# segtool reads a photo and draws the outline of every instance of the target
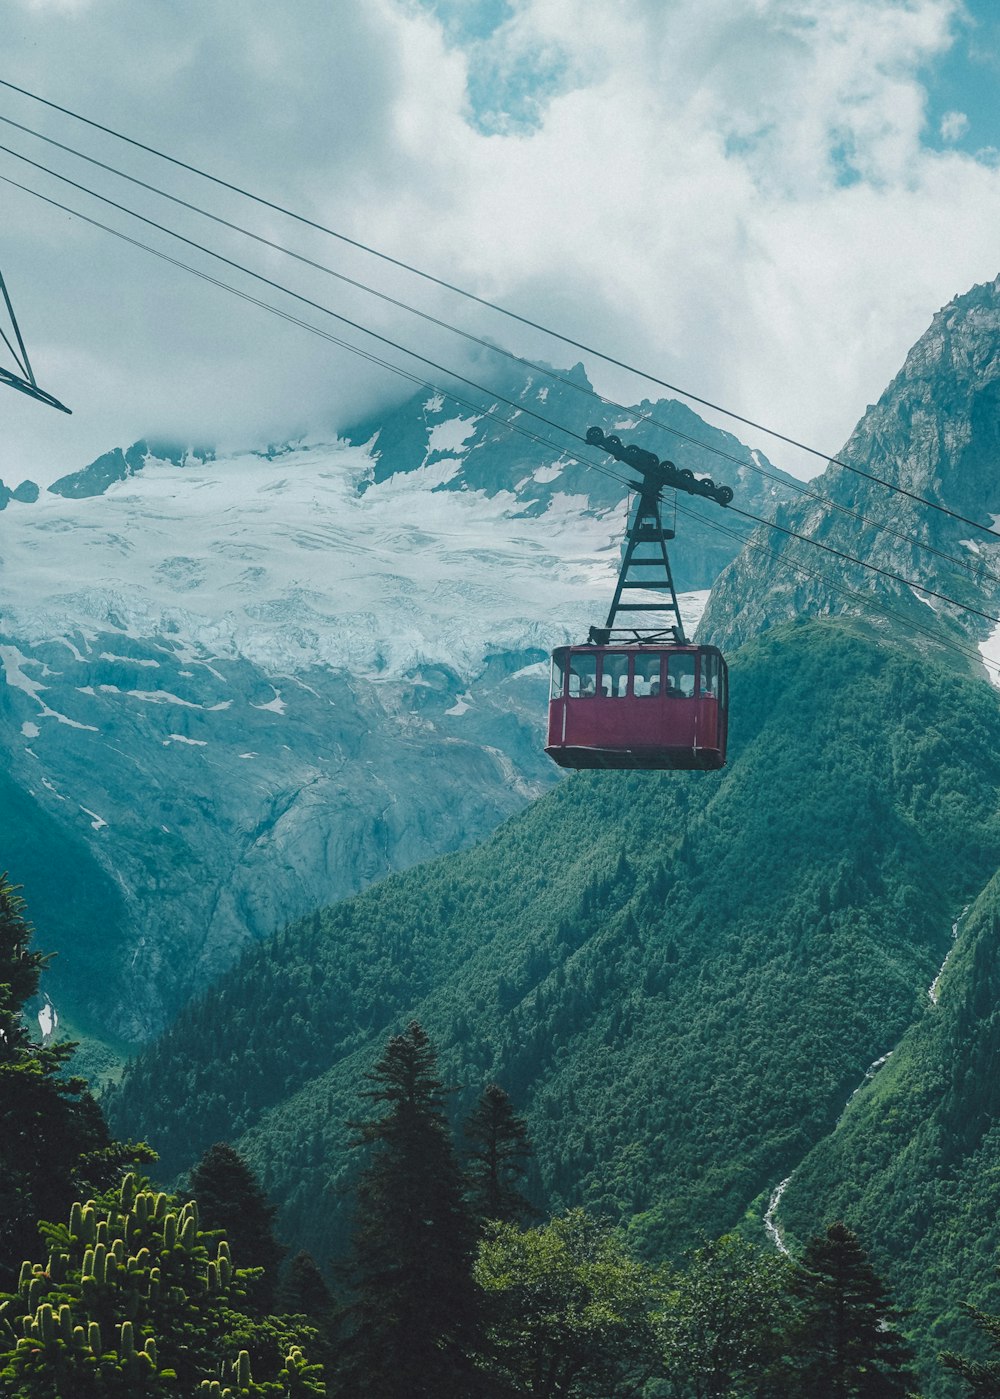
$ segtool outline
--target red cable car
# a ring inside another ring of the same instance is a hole
[[[728,504],[733,491],[682,471],[635,446],[623,447],[620,440],[591,427],[586,440],[602,447],[641,473],[641,481],[632,483],[638,493],[614,599],[604,628],[591,627],[588,644],[556,648],[552,656],[547,753],[560,765],[570,768],[708,770],[725,765],[728,722],[728,670],[721,652],[715,646],[689,644],[685,637],[665,545],[675,534],[663,526],[660,509],[662,487],[672,486]],[[666,613],[672,620],[653,629],[615,629],[615,619],[620,612]],[[622,593],[631,589],[663,594],[659,601],[622,602]]]
[[[720,650],[712,646],[638,644],[562,647],[553,651],[547,753],[561,766],[576,768],[649,769],[718,769],[725,764],[728,709],[728,672]]]

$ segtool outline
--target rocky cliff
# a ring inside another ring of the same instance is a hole
[[[853,558],[915,582],[988,615],[977,616],[885,576],[765,528],[719,577],[701,627],[704,635],[732,648],[780,620],[827,613],[881,614],[881,625],[912,637],[926,630],[963,648],[972,662],[978,643],[988,642],[998,624],[988,618],[1000,616],[1000,536],[995,529],[1000,510],[1000,278],[956,298],[938,313],[880,399],[864,415],[840,455],[811,486],[835,505],[805,498],[773,512],[778,523]],[[961,521],[866,478],[877,477],[967,518]],[[1000,660],[1000,646],[993,640],[983,650]]]

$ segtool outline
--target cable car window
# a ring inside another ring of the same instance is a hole
[[[702,652],[700,658],[700,694],[705,697],[718,698],[718,657],[710,652]]]
[[[693,697],[695,690],[695,656],[688,652],[668,656],[667,693],[673,695],[685,698]]]
[[[566,674],[566,660],[565,655],[553,655],[550,676],[550,699],[560,698],[564,695]]]
[[[576,654],[571,657],[569,680],[569,696],[574,697],[593,697],[596,693],[596,654]]]
[[[634,695],[638,697],[646,697],[659,695],[661,686],[661,652],[648,655],[636,655],[635,662]]]
[[[629,658],[627,653],[606,653],[602,655],[601,674],[601,694],[607,697],[626,697],[628,684],[628,666]]]

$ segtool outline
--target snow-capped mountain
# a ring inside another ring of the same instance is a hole
[[[390,871],[475,839],[557,779],[541,748],[549,648],[578,636],[605,612],[617,569],[625,515],[624,489],[536,443],[497,434],[491,420],[424,393],[379,425],[365,425],[347,440],[225,458],[142,443],[107,455],[30,500],[12,500],[5,514],[0,585],[0,739],[13,796],[25,814],[5,830],[0,863],[23,881],[42,947],[60,952],[49,986],[57,1007],[85,1032],[134,1042],[156,1031],[192,991],[231,960],[239,946]],[[57,836],[64,846],[55,880],[45,853]],[[706,596],[695,590],[684,601],[692,627]]]

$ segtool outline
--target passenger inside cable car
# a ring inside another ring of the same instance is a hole
[[[605,625],[591,627],[587,645],[559,647],[553,652],[546,752],[561,766],[573,768],[640,769],[717,769],[725,764],[728,720],[728,679],[725,661],[717,647],[687,643],[666,546],[675,534],[662,523],[661,500],[665,485],[705,495],[705,484],[635,445],[625,446],[596,427],[587,432],[587,442],[623,460],[640,479],[625,483],[638,492],[630,517],[617,585]],[[732,500],[732,490],[709,483],[711,497],[724,505]],[[625,628],[616,620],[621,613],[637,620]]]
[[[618,647],[560,647],[553,653],[547,752],[561,766],[596,768],[712,769],[724,766],[728,715],[728,678],[724,659],[718,649],[708,646],[657,646],[644,644]]]

